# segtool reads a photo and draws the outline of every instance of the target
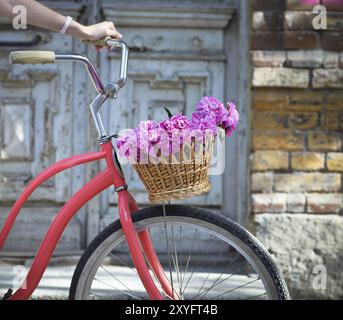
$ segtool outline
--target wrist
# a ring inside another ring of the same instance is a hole
[[[72,36],[78,37],[78,38],[82,39],[86,39],[89,37],[89,33],[87,27],[83,25],[78,22],[73,20],[68,29],[66,33]]]

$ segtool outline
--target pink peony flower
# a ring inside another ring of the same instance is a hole
[[[239,114],[236,109],[236,105],[232,102],[228,102],[230,103],[227,103],[228,111],[228,116],[226,120],[222,123],[222,126],[225,130],[227,136],[231,136],[233,132],[236,128],[239,120]]]
[[[127,129],[124,135],[118,138],[116,144],[119,151],[119,155],[127,158],[136,157],[137,153],[137,138],[134,130],[130,129]]]
[[[170,134],[171,134],[174,129],[177,129],[182,130],[188,127],[190,122],[189,122],[188,118],[180,113],[178,114],[171,117],[171,118],[161,122],[159,126],[165,130]]]
[[[179,113],[157,124],[153,121],[149,120],[140,122],[138,126],[133,130],[127,130],[116,142],[120,155],[132,160],[139,161],[153,160],[158,160],[158,156],[167,156],[178,153],[182,144],[189,143],[193,140],[201,144],[205,136],[210,135],[217,135],[217,128],[219,126],[225,129],[226,135],[231,136],[233,132],[236,128],[239,120],[239,115],[233,102],[227,103],[227,108],[214,97],[210,97],[204,96],[198,103],[190,121],[185,115]]]
[[[148,131],[154,129],[156,127],[156,123],[155,122],[151,120],[146,120],[148,121],[141,121],[138,127],[139,130],[144,131]]]
[[[197,111],[192,114],[192,118],[190,127],[193,129],[199,129],[203,131],[201,132],[205,132],[206,129],[210,129],[214,135],[217,134],[217,128],[215,115],[211,113],[208,113],[204,111]]]
[[[166,131],[166,132],[171,133],[171,132],[173,128],[173,124],[170,119],[167,119],[167,120],[160,122],[159,126]]]
[[[185,116],[180,113],[178,114],[173,116],[170,120],[171,121],[174,128],[182,130],[188,128],[190,123],[187,117]]]
[[[215,119],[216,125],[218,125],[226,119],[228,113],[224,106],[224,104],[220,102],[214,97],[209,97],[205,96],[199,101],[197,105],[196,112],[200,112],[202,114],[212,114]]]

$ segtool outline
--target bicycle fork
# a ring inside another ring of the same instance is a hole
[[[138,237],[141,247],[146,259],[159,282],[162,288],[166,295],[175,300],[180,300],[181,298],[177,291],[174,289],[165,273],[165,272],[157,256],[154,248],[148,230],[143,230],[145,231],[138,232]],[[133,197],[128,192],[128,200],[130,211],[136,211],[139,209]],[[130,230],[129,235],[132,232],[136,233],[132,221],[130,214],[130,222],[126,223],[126,227]],[[129,244],[132,243],[132,239],[130,235],[126,239]],[[147,288],[147,291],[152,299],[154,299],[151,295],[149,290]],[[123,217],[124,213],[119,217]],[[143,281],[142,277],[141,279],[142,283]],[[121,221],[123,226],[122,219]],[[137,265],[136,267],[138,272]],[[131,246],[130,249],[131,252]]]
[[[147,230],[137,233],[133,224],[131,213],[140,209],[131,194],[127,191],[127,187],[123,175],[121,176],[118,170],[119,165],[115,166],[116,156],[113,160],[111,149],[112,151],[112,142],[108,142],[101,145],[102,150],[106,152],[107,155],[106,160],[108,166],[114,173],[114,185],[118,195],[118,199],[119,217],[130,252],[133,262],[142,283],[151,299],[156,300],[162,300],[163,297],[152,278],[146,262],[146,259],[166,295],[177,300],[181,298],[170,283],[159,261],[155,251],[149,234]]]
[[[144,258],[144,255],[153,272],[167,296],[173,299],[177,300],[181,299],[179,295],[172,286],[164,271],[164,270],[159,261],[155,251],[149,234],[147,230],[142,231],[137,233],[132,222],[131,212],[138,210],[138,207],[130,193],[126,192],[128,190],[118,191],[118,201],[120,221],[126,238],[133,262],[137,270],[137,272],[145,288],[151,299],[156,300],[163,300],[163,297],[153,280],[149,272],[148,267]]]

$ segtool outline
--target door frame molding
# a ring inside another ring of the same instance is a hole
[[[226,28],[224,42],[226,46],[225,50],[227,58],[226,69],[226,90],[225,94],[226,98],[236,102],[240,117],[239,124],[236,131],[233,136],[226,140],[226,169],[224,175],[223,191],[224,195],[223,208],[224,215],[244,226],[248,225],[250,209],[250,109],[251,102],[250,81],[250,5],[249,0],[232,0],[233,4],[236,9],[235,16],[229,27]]]

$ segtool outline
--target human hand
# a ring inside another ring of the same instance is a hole
[[[88,26],[83,26],[83,31],[81,37],[82,40],[90,40],[94,41],[99,40],[106,37],[106,36],[110,36],[112,38],[117,39],[119,40],[123,38],[123,37],[116,29],[113,22],[105,21],[103,22]]]

